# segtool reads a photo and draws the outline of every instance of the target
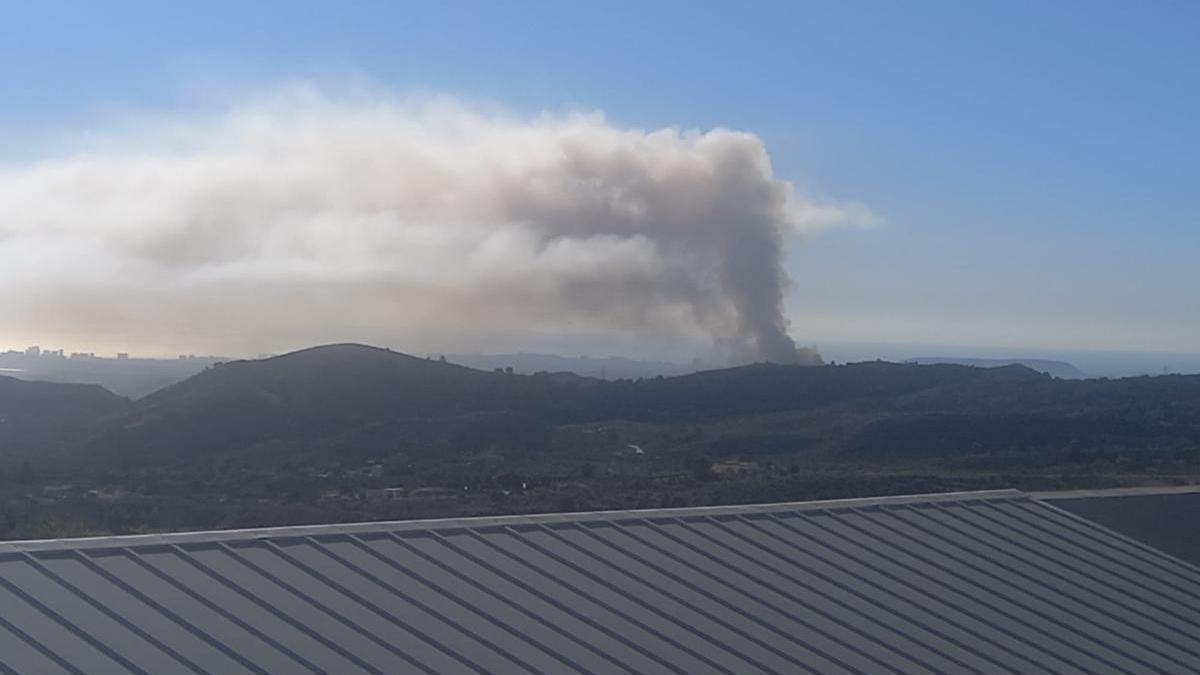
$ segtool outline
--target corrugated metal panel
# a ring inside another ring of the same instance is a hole
[[[1200,673],[1200,570],[1021,494],[1008,491],[758,506],[428,521],[0,544],[0,673],[675,673],[1065,673]]]
[[[1200,565],[1200,520],[1196,517],[1200,512],[1200,485],[1138,488],[1042,493],[1036,497],[1050,502],[1055,506],[1107,527],[1194,565]]]

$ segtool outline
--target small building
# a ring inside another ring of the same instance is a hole
[[[758,469],[758,464],[752,461],[730,460],[726,460],[711,464],[711,470],[715,475],[729,476],[733,476],[745,474]]]
[[[389,488],[371,489],[366,489],[365,494],[367,501],[374,502],[399,501],[404,499],[406,492],[405,488],[401,487],[387,487]]]
[[[410,494],[415,499],[445,499],[458,497],[460,493],[454,489],[443,487],[431,486],[433,487],[422,487],[412,490]]]

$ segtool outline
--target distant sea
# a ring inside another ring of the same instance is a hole
[[[1012,360],[1031,359],[1063,361],[1073,365],[1090,377],[1128,377],[1144,375],[1183,374],[1200,374],[1200,354],[1140,352],[1029,348],[997,348],[944,345],[916,345],[877,343],[816,342],[816,346],[827,362],[834,361],[840,363],[880,359],[901,362],[911,359],[931,356],[961,358],[1004,359]]]

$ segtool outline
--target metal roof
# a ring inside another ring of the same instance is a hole
[[[1054,506],[1109,528],[1193,565],[1200,565],[1200,504],[1200,486],[1188,486],[1184,489],[1172,488],[1157,490],[1121,490],[1057,493],[1037,496],[1041,499],[1052,500]]]
[[[361,524],[0,544],[0,672],[7,673],[539,673],[824,673],[1007,672],[1200,673],[1200,570],[1021,493],[1003,491],[772,505]]]

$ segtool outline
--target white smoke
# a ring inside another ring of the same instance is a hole
[[[352,338],[402,346],[448,339],[486,349],[488,334],[548,331],[672,335],[706,334],[736,358],[793,361],[798,357],[780,309],[788,280],[780,264],[784,238],[832,226],[869,224],[875,218],[861,206],[817,203],[798,196],[790,184],[774,177],[766,149],[754,134],[718,129],[706,132],[617,128],[598,113],[523,117],[480,111],[450,100],[410,101],[388,96],[338,98],[301,88],[209,115],[153,117],[58,156],[0,167],[0,334],[45,335],[75,342],[201,345],[217,351]]]

